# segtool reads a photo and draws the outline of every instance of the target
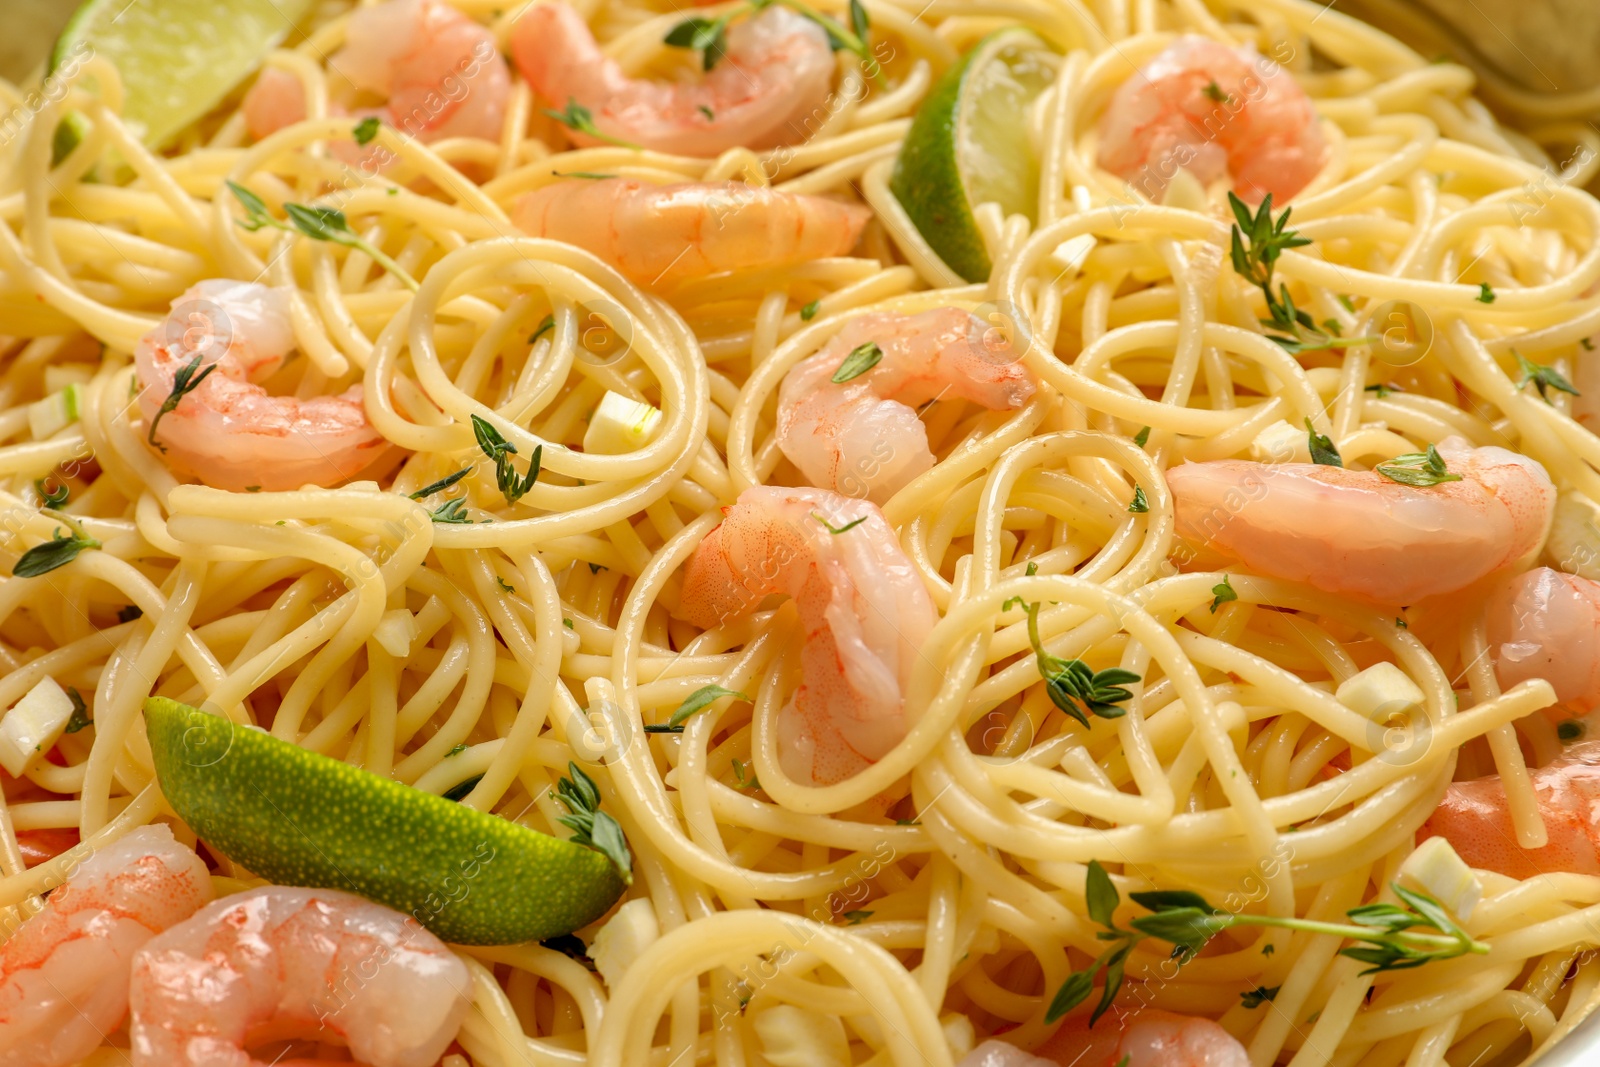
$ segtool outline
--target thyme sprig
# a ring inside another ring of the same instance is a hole
[[[288,222],[273,217],[262,198],[240,185],[230,180],[225,183],[245,209],[246,217],[235,221],[246,230],[252,232],[268,227],[303,235],[315,240],[339,244],[364,253],[413,292],[419,290],[418,282],[393,259],[352,230],[345,215],[335,208],[286,202],[282,206]]]
[[[1118,706],[1134,695],[1123,686],[1140,681],[1143,676],[1121,668],[1111,668],[1095,671],[1081,660],[1059,658],[1045,651],[1038,630],[1037,618],[1040,604],[1022,604],[1028,616],[1028,632],[1040,675],[1046,684],[1047,695],[1057,707],[1086,727],[1090,726],[1089,715],[1107,719],[1119,718],[1126,714],[1126,709]],[[1013,602],[1008,602],[1002,610],[1009,610]]]
[[[1375,336],[1347,338],[1338,335],[1337,323],[1330,320],[1320,327],[1308,312],[1295,306],[1286,284],[1273,285],[1276,262],[1284,251],[1314,243],[1287,226],[1292,209],[1286,208],[1275,220],[1272,215],[1272,197],[1268,193],[1254,214],[1234,193],[1229,192],[1229,203],[1236,220],[1231,229],[1231,258],[1235,272],[1263,291],[1269,316],[1258,321],[1279,332],[1266,335],[1288,351],[1294,353],[1375,343],[1381,339]]]
[[[1342,948],[1339,953],[1369,965],[1362,975],[1416,968],[1430,962],[1489,952],[1489,946],[1471,937],[1436,899],[1391,882],[1391,888],[1401,904],[1371,903],[1348,910],[1345,924],[1298,918],[1234,913],[1214,907],[1200,895],[1186,889],[1129,893],[1130,900],[1151,912],[1130,920],[1127,928],[1116,926],[1113,916],[1122,899],[1100,862],[1090,861],[1086,875],[1085,894],[1088,917],[1107,929],[1096,937],[1111,944],[1087,969],[1072,973],[1058,990],[1047,1011],[1046,1022],[1055,1021],[1088,998],[1098,977],[1104,974],[1102,996],[1090,1019],[1091,1027],[1110,1007],[1122,983],[1125,961],[1134,947],[1146,938],[1171,943],[1173,958],[1183,963],[1193,958],[1216,933],[1234,926],[1274,927],[1329,935],[1360,943]],[[1246,995],[1256,1003],[1271,999],[1277,991],[1263,988]]]
[[[824,30],[832,51],[849,51],[861,61],[869,76],[876,84],[882,84],[881,70],[871,53],[868,41],[870,18],[860,0],[849,0],[850,24],[848,28],[836,19],[819,11],[803,0],[749,0],[747,5],[714,18],[692,17],[675,25],[662,40],[668,45],[702,52],[702,67],[709,72],[728,54],[727,26],[737,17],[759,12],[775,4],[786,7],[819,25]]]

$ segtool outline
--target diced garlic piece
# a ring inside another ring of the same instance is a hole
[[[849,1067],[851,1060],[848,1042],[843,1023],[839,1018],[785,1004],[778,1004],[755,1013],[752,1019],[752,1025],[760,1041],[762,1060],[771,1067]]]
[[[413,642],[419,634],[415,618],[408,610],[402,608],[385,612],[373,632],[373,636],[387,653],[396,658],[403,658],[408,656]]]
[[[660,936],[658,922],[652,905],[648,899],[635,899],[622,905],[612,917],[597,932],[589,949],[589,955],[608,987],[615,988],[620,982],[628,967]]]
[[[1399,870],[1399,880],[1408,888],[1425,892],[1437,900],[1461,921],[1467,920],[1483,895],[1483,886],[1474,871],[1462,860],[1444,837],[1432,837],[1423,842],[1402,864]]]
[[[950,1012],[940,1017],[940,1025],[951,1050],[952,1057],[958,1059],[968,1054],[973,1048],[976,1042],[975,1029],[969,1016],[958,1012]]]
[[[1050,260],[1052,265],[1062,271],[1076,273],[1081,270],[1088,257],[1096,246],[1098,240],[1092,235],[1082,234],[1063,242],[1051,253]]]
[[[1560,495],[1555,506],[1551,530],[1544,549],[1545,561],[1560,570],[1590,579],[1600,579],[1600,506],[1581,493],[1569,491]]]
[[[34,440],[45,440],[79,419],[79,386],[70,384],[63,389],[29,405],[28,414],[30,432]]]
[[[74,708],[71,698],[51,677],[45,677],[24,695],[0,720],[0,764],[12,777],[21,777],[33,762],[54,746],[71,718]]]
[[[1409,713],[1413,709],[1421,706],[1424,700],[1423,691],[1393,663],[1381,662],[1360,672],[1339,685],[1335,692],[1336,700],[1376,723],[1385,724],[1391,716]]]
[[[1251,458],[1261,463],[1307,463],[1311,462],[1307,432],[1301,429],[1297,429],[1286,421],[1280,420],[1265,427],[1253,440],[1250,447]]]
[[[1163,193],[1161,202],[1163,206],[1203,213],[1209,213],[1210,207],[1205,188],[1199,180],[1185,167],[1179,167]]]
[[[86,385],[92,378],[97,367],[85,362],[47,365],[43,371],[43,382],[45,391],[50,394],[60,391],[71,385]]]
[[[611,455],[631,452],[647,444],[661,421],[662,414],[657,408],[609,390],[602,398],[591,419],[583,439],[583,448],[586,453]]]

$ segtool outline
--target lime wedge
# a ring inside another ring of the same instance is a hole
[[[973,207],[988,202],[998,203],[1006,214],[1020,213],[1034,220],[1038,196],[1038,164],[1026,132],[1028,106],[1055,79],[1056,59],[1041,39],[1029,31],[1013,27],[988,35],[935,85],[913,120],[892,174],[890,187],[924,238],[951,269],[971,283],[987,280],[992,266],[973,216]]]
[[[569,933],[601,916],[624,890],[623,881],[612,861],[599,851],[552,837],[315,753],[164,697],[145,701],[146,725],[159,784],[171,808],[208,846],[275,884],[346,890],[407,913],[444,940],[460,944],[511,944]]]
[[[115,63],[124,84],[124,118],[147,146],[160,150],[181,131],[209,112],[258,67],[267,53],[279,44],[311,9],[315,0],[86,0],[69,21],[51,52],[49,74],[93,53]],[[58,135],[57,154],[77,141],[75,132]]]

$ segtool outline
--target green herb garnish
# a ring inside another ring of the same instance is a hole
[[[1462,475],[1447,472],[1446,464],[1433,444],[1429,444],[1425,452],[1402,454],[1374,467],[1377,472],[1392,481],[1415,488],[1431,487],[1445,482],[1462,480]]]
[[[352,131],[352,137],[358,145],[364,146],[370,143],[377,135],[380,125],[379,119],[375,116],[369,116],[357,123]]]
[[[66,692],[72,704],[73,710],[64,729],[64,734],[74,734],[92,725],[92,720],[89,715],[87,707],[80,694],[76,688],[68,688]]]
[[[1494,303],[1496,299],[1496,295],[1490,285],[1486,283],[1480,283],[1480,290],[1479,294],[1475,299],[1479,302],[1485,304],[1490,304]]]
[[[578,104],[575,99],[570,98],[567,107],[563,112],[545,108],[543,113],[571,129],[607,143],[628,149],[642,150],[639,145],[605,134],[594,123],[592,113],[589,109]]]
[[[438,508],[429,513],[431,520],[436,523],[455,524],[472,524],[474,520],[463,513],[468,501],[465,497],[451,498]]]
[[[1363,975],[1418,967],[1433,961],[1489,952],[1489,946],[1472,938],[1433,898],[1392,883],[1390,887],[1403,904],[1372,903],[1349,909],[1347,925],[1298,918],[1232,913],[1213,907],[1201,895],[1185,890],[1131,892],[1130,899],[1152,913],[1132,919],[1127,929],[1116,926],[1112,918],[1121,897],[1098,860],[1088,864],[1085,889],[1088,916],[1107,929],[1096,937],[1111,944],[1086,970],[1072,973],[1054,996],[1044,1019],[1051,1023],[1084,1001],[1092,991],[1095,978],[1105,971],[1103,995],[1090,1020],[1091,1027],[1111,1005],[1121,984],[1123,963],[1134,946],[1147,938],[1172,943],[1172,956],[1181,965],[1194,957],[1214,935],[1233,926],[1276,927],[1330,935],[1364,944],[1344,948],[1339,953],[1370,965]],[[1253,1007],[1273,997],[1277,990],[1261,988],[1244,995],[1245,1006]]]
[[[876,342],[866,342],[853,350],[847,355],[830,379],[834,384],[843,384],[865,373],[880,362],[884,354]]]
[[[1132,501],[1126,510],[1131,513],[1147,513],[1149,509],[1148,501],[1141,486],[1136,485],[1134,495]]]
[[[863,515],[839,527],[832,526],[821,514],[813,512],[812,516],[828,530],[832,535],[841,535],[865,522],[869,516]]]
[[[1211,613],[1215,614],[1221,604],[1238,600],[1237,593],[1231,585],[1230,577],[1225,575],[1222,581],[1211,588],[1214,596],[1210,606]]]
[[[848,920],[847,924],[852,926],[857,925],[874,914],[872,910],[852,910],[842,913],[842,917]]]
[[[530,460],[529,470],[525,477],[519,477],[510,461],[509,456],[518,452],[516,446],[505,439],[491,423],[476,414],[471,414],[471,420],[478,445],[487,457],[495,463],[497,484],[508,504],[513,504],[524,496],[534,485],[540,472],[542,457],[542,444],[535,447]]]
[[[484,776],[480,774],[465,779],[441,794],[444,799],[459,802],[471,793]]]
[[[1343,464],[1340,454],[1329,436],[1317,433],[1308,417],[1305,422],[1308,433],[1308,447],[1313,463],[1319,465],[1325,465],[1342,468]]]
[[[17,578],[29,578],[45,574],[69,563],[84,549],[101,547],[101,542],[75,530],[71,536],[61,536],[59,527],[55,527],[51,540],[32,547],[23,553],[13,568],[13,576]]]
[[[185,396],[197,388],[216,368],[216,362],[201,366],[205,353],[197,353],[191,360],[175,372],[172,390],[160,406],[151,421],[147,437],[147,442],[165,454],[166,448],[154,439],[157,427],[166,414],[174,410]]]
[[[137,620],[143,616],[143,611],[137,604],[129,604],[120,609],[117,613],[117,618],[120,623],[125,623]]]
[[[545,317],[538,325],[535,331],[529,336],[528,341],[530,345],[534,343],[546,332],[553,330],[554,326],[554,322],[553,313]]]
[[[563,777],[558,784],[558,797],[570,812],[557,820],[574,831],[571,841],[597,849],[610,859],[626,884],[631,885],[633,880],[631,854],[621,827],[613,817],[600,809],[601,797],[597,786],[574,762],[569,761],[569,777]]]
[[[68,502],[70,495],[70,487],[64,484],[59,485],[55,490],[46,490],[43,479],[36,479],[33,484],[41,499],[41,506],[50,509],[58,509],[62,507]]]
[[[1226,103],[1232,100],[1232,96],[1221,89],[1218,83],[1213,79],[1204,88],[1203,92],[1210,99],[1219,103]]]
[[[1271,215],[1272,196],[1266,196],[1253,216],[1243,201],[1230,191],[1229,202],[1236,221],[1231,230],[1231,260],[1236,273],[1262,291],[1269,314],[1261,323],[1278,331],[1267,336],[1291,353],[1374,343],[1380,337],[1344,338],[1329,335],[1319,328],[1309,313],[1295,306],[1286,284],[1280,284],[1275,292],[1273,287],[1275,264],[1284,251],[1314,243],[1286,226],[1292,209],[1286,208],[1275,221]]]
[[[1521,373],[1518,383],[1518,387],[1533,383],[1542,399],[1549,403],[1548,389],[1554,389],[1575,397],[1581,395],[1569,380],[1553,367],[1534,363],[1512,350],[1512,354],[1516,356]]]
[[[752,698],[742,693],[728,689],[716,684],[709,684],[698,689],[683,701],[664,724],[650,724],[643,727],[647,733],[681,733],[684,729],[684,723],[693,715],[716,701],[725,697],[731,697],[748,702]]]
[[[1086,727],[1090,726],[1088,714],[1108,719],[1120,718],[1127,710],[1117,706],[1134,695],[1122,686],[1140,681],[1143,676],[1121,668],[1110,668],[1096,672],[1080,660],[1056,657],[1045,651],[1038,631],[1037,618],[1040,604],[1022,604],[1027,612],[1029,639],[1036,656],[1037,668],[1046,685],[1047,695],[1057,707]],[[1001,610],[1008,610],[1012,602],[1008,601]]]
[[[1241,1004],[1245,1009],[1254,1009],[1267,1002],[1274,1000],[1281,987],[1270,987],[1258,986],[1251,991],[1240,994]]]
[[[409,499],[420,501],[436,493],[454,486],[471,472],[471,467],[459,470],[410,494]]]
[[[246,217],[237,221],[241,227],[252,233],[266,226],[303,235],[312,239],[339,244],[364,253],[413,292],[419,288],[418,283],[394,260],[375,246],[352,231],[344,214],[336,209],[285,202],[283,206],[288,222],[281,221],[271,215],[264,202],[252,192],[230,180],[225,183],[246,210]]]
[[[799,314],[802,321],[811,321],[817,314],[820,308],[820,299],[812,301],[801,308]]]
[[[1133,442],[1138,446],[1142,448],[1146,445],[1152,428],[1148,425],[1143,427],[1133,438]]]

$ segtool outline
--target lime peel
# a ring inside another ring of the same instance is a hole
[[[461,944],[513,944],[572,932],[604,914],[623,891],[623,881],[612,861],[598,851],[541,833],[284,742],[266,733],[158,696],[145,701],[146,726],[159,783],[171,807],[208,845],[257,875],[279,884],[346,890],[407,913],[444,940]]]
[[[972,211],[981,203],[996,202],[1005,214],[1021,214],[1036,221],[1039,167],[1025,128],[1028,105],[1055,80],[1056,58],[1039,36],[1017,26],[990,33],[939,80],[919,109],[903,144],[889,186],[925,240],[952,271],[971,283],[986,281],[993,266]]]

